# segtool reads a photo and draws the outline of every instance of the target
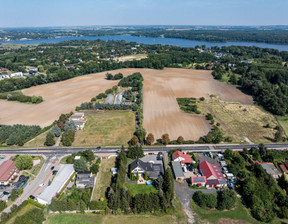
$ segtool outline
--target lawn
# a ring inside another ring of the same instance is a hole
[[[277,120],[283,129],[287,137],[288,133],[288,115],[284,115],[286,116],[275,116]]]
[[[135,196],[137,194],[149,194],[150,192],[155,193],[157,193],[158,192],[156,188],[152,186],[149,186],[145,184],[135,184],[125,183],[124,186],[129,189],[132,195]]]
[[[125,215],[116,216],[108,215],[108,216],[81,214],[62,214],[58,215],[54,215],[50,216],[46,222],[48,224],[79,224],[77,223],[86,224],[117,224],[121,223],[130,224],[135,224],[133,223],[142,224],[152,223],[163,224],[170,224],[174,223],[173,218],[172,216],[168,215],[162,216],[140,215]]]
[[[95,187],[94,186],[94,191],[92,200],[98,200],[102,197],[105,198],[105,193],[107,188],[110,186],[112,174],[111,175],[110,169],[113,167],[115,167],[115,157],[111,157],[110,159],[102,159],[99,170]]]
[[[205,101],[198,101],[197,104],[199,111],[204,115],[210,113],[214,116],[215,124],[219,121],[221,130],[224,132],[224,136],[228,136],[232,137],[234,143],[242,143],[247,142],[247,138],[251,141],[255,143],[259,143],[261,142],[266,143],[270,142],[274,139],[275,129],[274,129],[278,124],[274,116],[268,112],[261,108],[255,105],[243,104],[231,102],[225,102],[221,100],[218,96],[214,96],[210,99],[206,99]],[[266,124],[270,124],[270,128],[265,128]]]
[[[85,125],[84,130],[77,131],[75,139],[73,146],[96,146],[101,145],[105,146],[110,145],[126,145],[128,141],[132,138],[133,134],[135,131],[135,114],[130,111],[103,111],[99,112],[89,111],[85,111],[85,115],[87,119],[87,123]]]
[[[239,223],[243,223],[243,221],[250,223],[261,223],[259,222],[253,218],[251,216],[247,210],[242,204],[240,200],[241,199],[237,199],[236,208],[232,210],[226,211],[220,211],[216,209],[210,209],[202,208],[195,204],[195,203],[192,199],[191,201],[191,205],[193,212],[195,212],[200,220],[204,220],[209,222],[210,223],[236,223],[231,221],[231,219],[235,220],[239,220]]]

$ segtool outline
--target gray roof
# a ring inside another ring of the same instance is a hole
[[[148,155],[146,156],[142,158],[141,157],[141,161],[146,162],[148,162],[156,164],[162,164],[162,160],[157,160],[157,155]]]
[[[44,201],[48,204],[50,204],[52,199],[55,195],[61,191],[61,189],[72,175],[75,171],[74,170],[73,164],[61,164],[59,169],[57,173],[50,186],[47,187],[41,194],[37,196],[37,198]]]
[[[274,175],[278,175],[281,176],[280,170],[279,172],[276,167],[275,167],[273,163],[261,163],[261,165],[265,170],[268,174]]]
[[[163,164],[161,163],[157,163],[143,162],[141,157],[141,159],[137,159],[131,163],[129,165],[129,170],[131,169],[133,170],[138,167],[139,167],[145,171],[147,171],[147,174],[149,178],[157,178],[159,175],[164,173]]]
[[[173,171],[176,179],[179,178],[184,178],[184,174],[182,169],[180,161],[173,161],[172,164]]]

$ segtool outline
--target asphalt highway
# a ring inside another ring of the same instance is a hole
[[[79,151],[83,151],[88,149],[92,149],[96,153],[115,153],[121,149],[120,145],[113,147],[101,147],[103,148],[95,147],[82,147],[78,148],[72,147],[56,147],[36,148],[6,149],[4,148],[0,149],[0,154],[25,154],[38,155],[40,154],[48,156],[58,155],[65,155],[74,153]],[[144,152],[151,152],[168,151],[172,149],[178,148],[184,151],[202,152],[207,151],[223,151],[228,148],[235,150],[241,150],[245,148],[249,149],[253,147],[257,148],[259,146],[256,144],[243,145],[231,144],[224,144],[226,145],[219,144],[215,145],[211,144],[204,144],[200,145],[170,145],[157,147],[155,146],[147,147],[143,147]],[[280,149],[278,150],[288,149],[288,143],[277,143],[275,144],[264,144],[269,149]]]

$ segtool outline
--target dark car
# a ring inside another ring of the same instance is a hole
[[[35,196],[31,195],[28,197],[33,200],[35,200]]]
[[[58,171],[57,170],[53,170],[52,175],[56,175]]]
[[[52,170],[56,167],[52,166],[51,169]]]
[[[96,149],[100,150],[101,148],[99,145]]]
[[[10,193],[6,191],[4,191],[3,194],[6,195],[10,195]]]

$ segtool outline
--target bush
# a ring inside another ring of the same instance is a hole
[[[236,201],[236,196],[235,192],[229,189],[225,189],[225,190],[218,193],[218,204],[217,209],[222,210],[227,209],[229,210],[235,207]]]
[[[16,168],[19,170],[31,169],[33,165],[33,161],[31,156],[29,155],[19,155],[16,160]]]

